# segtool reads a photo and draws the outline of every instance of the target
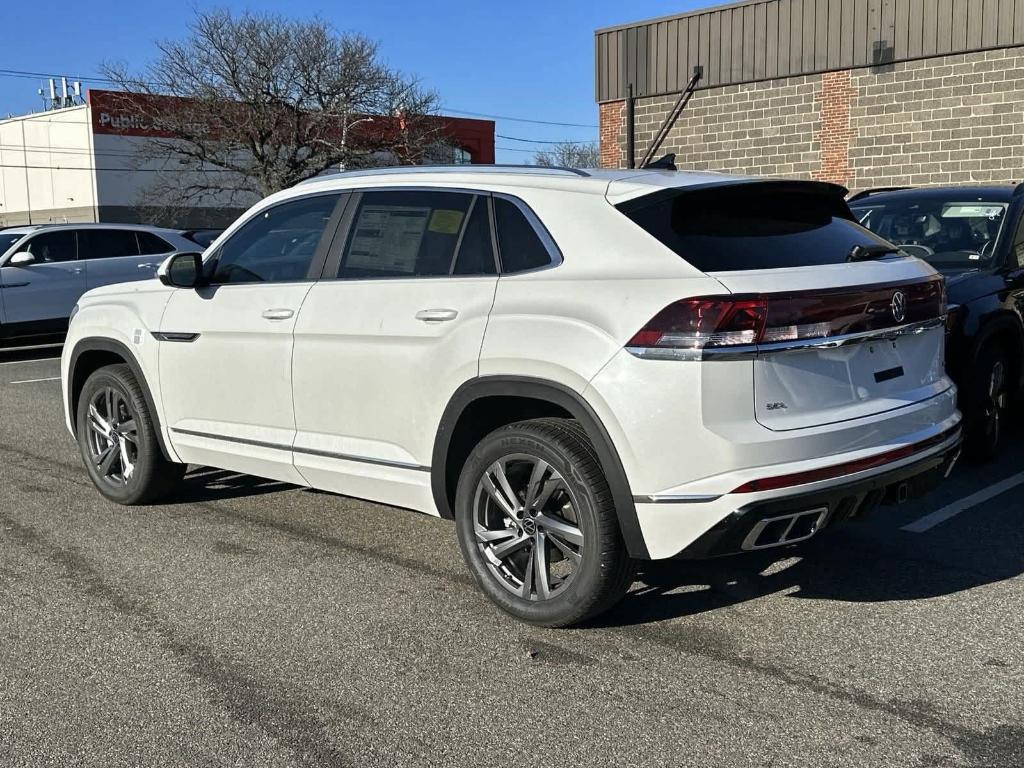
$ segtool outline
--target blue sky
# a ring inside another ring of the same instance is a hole
[[[308,0],[239,2],[184,2],[141,0],[134,2],[51,0],[29,2],[10,0],[0,12],[0,23],[5,30],[0,69],[62,73],[78,77],[96,73],[104,61],[121,61],[140,66],[152,58],[154,40],[184,36],[194,8],[228,7],[234,10],[270,11],[300,18],[319,15],[343,31],[358,31],[380,43],[382,56],[391,66],[416,75],[439,93],[445,108],[596,126],[597,112],[593,96],[593,32],[596,28],[720,4],[717,0],[570,0],[499,2],[483,0],[379,0],[327,3]],[[596,128],[565,127],[497,120],[497,132],[507,136],[544,140],[596,140]],[[39,107],[39,80],[0,76],[0,115],[23,113]],[[526,162],[537,145],[507,139],[497,139],[499,148],[498,155],[498,162]]]

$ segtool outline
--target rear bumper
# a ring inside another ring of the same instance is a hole
[[[954,443],[925,458],[863,479],[842,483],[823,490],[796,494],[780,498],[753,502],[735,510],[676,556],[681,558],[698,559],[790,545],[810,538],[823,530],[863,516],[879,505],[895,504],[924,495],[940,483],[951,471],[960,453],[960,435]]]
[[[852,467],[846,474],[770,490],[709,495],[634,496],[638,519],[650,559],[662,559],[680,556],[707,557],[770,546],[770,535],[782,533],[776,546],[794,543],[802,529],[807,536],[850,517],[865,513],[871,506],[923,494],[943,478],[959,454],[961,439],[958,413],[949,422],[939,425],[917,451],[862,471],[855,471],[865,457],[863,452],[828,457],[825,462],[818,460],[813,468]],[[789,467],[776,465],[772,468],[760,468],[758,476],[787,475]],[[800,514],[801,520],[778,522],[771,519]],[[892,451],[880,451],[876,449],[867,456],[893,455]],[[921,446],[922,439],[905,441],[904,446]],[[764,522],[764,538],[752,531]],[[930,438],[941,435],[944,439],[936,444],[929,444]],[[791,523],[793,536],[783,533]]]

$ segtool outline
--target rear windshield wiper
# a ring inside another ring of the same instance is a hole
[[[880,258],[887,255],[894,255],[902,252],[899,247],[888,245],[879,244],[875,245],[854,245],[847,256],[847,262],[856,262],[870,260]]]

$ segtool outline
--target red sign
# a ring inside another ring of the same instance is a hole
[[[90,106],[93,134],[100,134],[170,138],[172,134],[152,128],[145,116],[146,110],[143,105],[159,105],[162,110],[166,110],[170,104],[181,101],[176,97],[165,97],[114,91],[89,89],[87,99]],[[439,116],[446,135],[456,144],[469,153],[473,164],[492,164],[495,159],[495,128],[494,121],[443,116]],[[389,131],[387,124],[396,118],[374,118],[375,129]]]

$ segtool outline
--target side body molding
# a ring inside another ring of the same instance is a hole
[[[540,379],[512,376],[485,376],[466,382],[453,395],[441,418],[434,444],[431,466],[431,484],[434,501],[442,517],[451,519],[454,515],[448,499],[446,463],[453,432],[462,414],[470,404],[482,398],[497,396],[528,398],[549,403],[567,412],[580,423],[591,440],[603,469],[611,491],[623,537],[630,556],[639,559],[649,559],[649,555],[640,527],[632,494],[621,461],[608,433],[592,408],[579,393],[562,384]]]
[[[67,408],[69,413],[77,416],[76,411],[77,405],[75,401],[77,392],[71,384],[75,381],[78,364],[82,355],[88,352],[100,351],[115,354],[123,359],[131,369],[141,389],[152,420],[157,439],[162,453],[168,461],[176,461],[165,444],[159,415],[147,381],[135,356],[127,346],[118,341],[106,338],[94,337],[86,337],[77,342],[72,352],[68,372],[69,379]],[[71,418],[72,429],[77,429],[77,418]]]

